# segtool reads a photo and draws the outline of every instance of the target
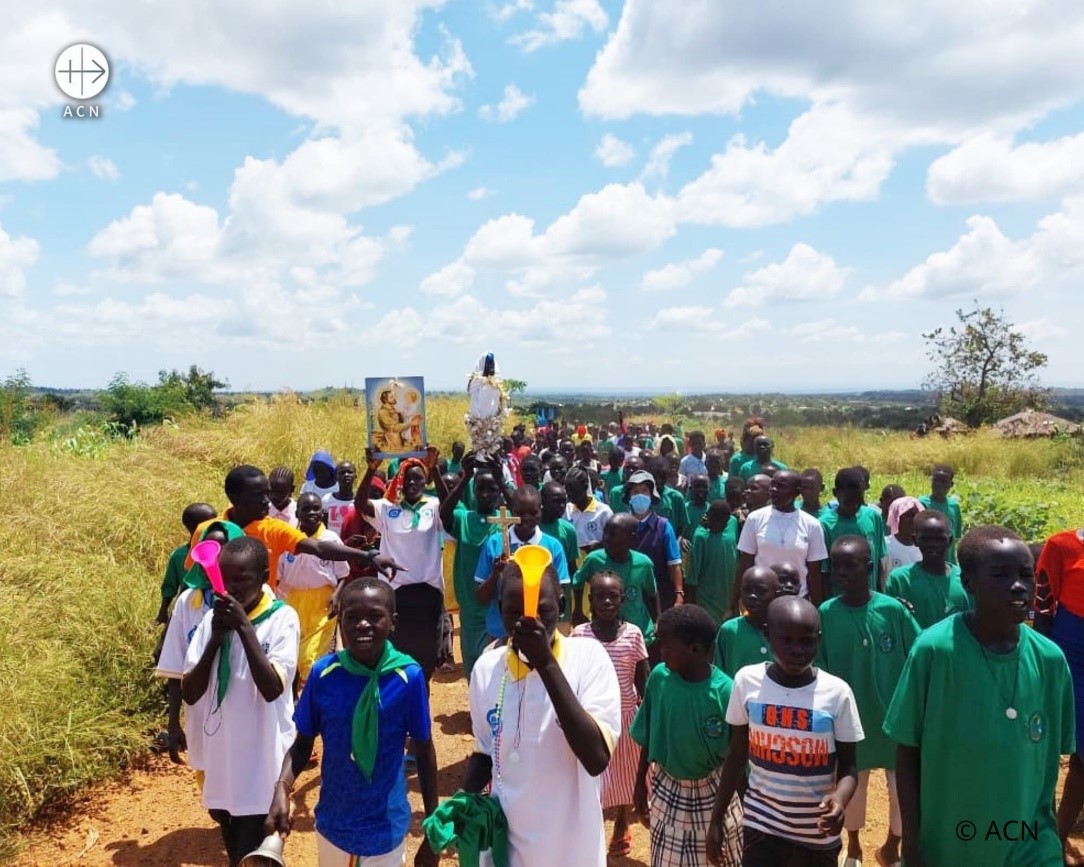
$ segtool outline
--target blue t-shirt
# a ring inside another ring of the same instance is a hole
[[[371,782],[365,779],[352,757],[352,729],[354,708],[369,679],[351,674],[339,665],[324,675],[337,658],[331,653],[316,661],[295,709],[294,722],[300,735],[322,738],[321,795],[315,808],[315,829],[336,847],[351,854],[369,857],[387,854],[398,847],[408,833],[411,820],[404,770],[404,747],[408,736],[419,742],[431,740],[431,722],[425,678],[420,667],[414,663],[380,677],[379,740]]]
[[[539,528],[529,542],[522,542],[513,531],[510,535],[510,553],[514,553],[520,547],[527,544],[536,544],[547,548],[551,552],[553,566],[561,584],[566,585],[570,583],[567,561],[562,545],[558,540],[543,533]],[[475,573],[475,580],[479,585],[489,579],[495,563],[503,553],[503,540],[501,534],[493,534],[487,538],[481,549]],[[495,596],[486,610],[486,630],[489,635],[498,639],[506,635],[497,600]]]

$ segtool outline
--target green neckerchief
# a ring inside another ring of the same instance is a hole
[[[216,696],[219,709],[228,691],[231,674],[230,649],[231,645],[231,633],[227,632],[223,638],[218,655],[217,672],[218,679]],[[264,608],[260,603],[248,617],[254,627],[264,622],[277,611],[286,605],[282,600],[272,598],[271,603]],[[264,590],[261,604],[268,594]]]
[[[338,651],[336,660],[321,673],[320,677],[324,677],[336,668],[341,667],[350,674],[368,678],[368,682],[362,691],[354,710],[352,729],[352,752],[354,760],[365,779],[370,781],[374,767],[378,745],[379,727],[378,711],[380,704],[379,677],[394,671],[400,671],[408,665],[416,664],[413,658],[395,648],[391,642],[385,642],[383,653],[374,668],[370,668],[357,661],[345,650]]]
[[[211,589],[211,584],[202,566],[194,562],[192,566],[185,574],[183,580],[184,585],[189,588],[206,590]],[[238,525],[229,521],[222,520],[209,523],[200,535],[200,541],[204,540],[209,532],[215,529],[221,529],[225,534],[228,541],[244,536],[244,530]]]
[[[506,817],[496,797],[460,791],[440,804],[432,815],[423,820],[423,830],[432,850],[437,853],[449,848],[457,849],[460,867],[479,867],[481,852],[490,851],[494,867],[508,867],[508,825]]]
[[[426,502],[424,494],[415,504],[411,505],[403,498],[400,499],[400,507],[412,513],[410,530],[417,529],[420,523],[421,515],[421,510]]]

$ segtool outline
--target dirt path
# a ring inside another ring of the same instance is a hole
[[[171,763],[167,757],[154,757],[146,765],[91,790],[67,804],[25,834],[25,851],[12,862],[18,865],[88,865],[122,865],[126,867],[216,867],[226,862],[218,830],[201,806],[191,770]],[[465,683],[459,672],[435,678],[432,695],[436,751],[441,769],[439,783],[442,798],[458,790],[472,745]],[[287,844],[286,859],[290,867],[317,867],[312,815],[319,788],[319,771],[309,770],[301,776],[294,793],[294,831]],[[875,776],[871,783],[867,828],[862,834],[867,863],[873,863],[873,849],[883,841],[887,825],[887,801],[883,776]],[[611,859],[611,867],[647,867],[650,863],[648,831],[639,824],[633,830],[633,850],[630,858]],[[417,818],[422,814],[416,780],[411,784],[411,802]],[[408,847],[411,859],[416,845],[416,836]],[[445,857],[441,863],[456,864],[454,857]]]

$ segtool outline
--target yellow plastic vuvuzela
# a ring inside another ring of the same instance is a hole
[[[523,576],[524,616],[537,618],[541,582],[544,571],[552,562],[552,555],[548,549],[539,545],[523,545],[513,554],[511,559],[518,565]]]

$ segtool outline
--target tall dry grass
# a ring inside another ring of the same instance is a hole
[[[290,394],[241,407],[224,419],[183,419],[176,428],[149,429],[137,443],[113,442],[95,458],[70,454],[46,438],[22,448],[0,448],[0,709],[0,855],[19,825],[51,799],[106,776],[148,748],[149,734],[162,724],[162,690],[150,677],[160,577],[168,552],[185,538],[178,518],[185,504],[199,499],[223,506],[222,479],[228,467],[241,462],[295,467],[300,485],[302,471],[313,450],[326,447],[338,456],[361,459],[365,443],[365,413],[348,399],[306,405]],[[1071,443],[1008,443],[982,434],[954,440],[911,441],[904,435],[862,431],[798,428],[774,431],[779,458],[794,467],[819,466],[829,476],[841,465],[864,464],[873,470],[875,486],[900,480],[910,492],[923,492],[931,464],[943,461],[957,466],[961,480],[983,480],[1017,499],[1040,496],[1057,504],[1057,517],[1070,524],[1084,523],[1084,470]],[[462,438],[466,399],[432,398],[428,403],[430,440],[446,454],[453,439]],[[1045,482],[1054,467],[1064,467],[1055,481]]]

